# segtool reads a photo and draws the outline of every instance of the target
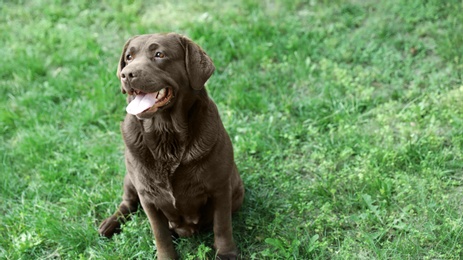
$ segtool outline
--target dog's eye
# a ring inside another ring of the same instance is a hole
[[[133,57],[131,54],[127,54],[126,56],[126,60],[129,61],[130,61],[134,58]]]
[[[161,52],[156,52],[155,55],[156,58],[163,58],[166,56]]]

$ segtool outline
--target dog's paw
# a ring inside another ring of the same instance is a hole
[[[103,221],[100,226],[98,231],[100,235],[110,238],[115,234],[119,233],[121,231],[120,226],[121,228],[121,225],[117,218],[118,217],[112,216]]]
[[[240,259],[237,252],[230,252],[232,253],[221,254],[217,254],[216,256],[216,260],[235,260]]]
[[[158,251],[157,260],[176,260],[180,259],[176,253],[175,252],[161,254],[160,255]]]

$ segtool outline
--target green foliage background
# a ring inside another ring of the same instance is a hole
[[[187,35],[202,46],[215,62],[217,70],[206,87],[218,105],[225,125],[234,143],[236,160],[246,186],[246,199],[242,210],[233,217],[234,235],[244,259],[457,259],[462,256],[463,112],[463,5],[461,1],[418,0],[364,1],[351,0],[221,1],[137,1],[86,1],[32,0],[30,1],[0,1],[0,203],[0,259],[150,259],[156,251],[146,217],[140,212],[125,226],[122,233],[110,240],[97,236],[99,222],[113,212],[120,200],[124,173],[123,144],[119,131],[119,123],[124,115],[125,102],[115,75],[116,65],[123,44],[131,35],[173,31]],[[212,234],[207,232],[194,238],[178,240],[176,247],[184,259],[212,259]]]

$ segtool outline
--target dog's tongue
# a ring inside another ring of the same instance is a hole
[[[131,101],[127,107],[126,108],[127,113],[134,115],[136,115],[152,107],[156,102],[156,97],[152,94],[157,94],[155,93],[150,93],[146,94],[140,94],[136,95],[135,99]]]

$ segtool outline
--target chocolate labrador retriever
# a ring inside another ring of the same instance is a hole
[[[127,172],[124,182],[124,193],[118,210],[101,224],[98,233],[109,238],[120,230],[120,224],[141,205],[148,217],[155,238],[158,259],[173,259],[177,258],[172,239],[172,231],[181,237],[193,235],[201,229],[212,225],[214,234],[214,245],[217,251],[217,259],[235,259],[239,255],[232,236],[231,215],[241,207],[244,196],[243,184],[234,161],[231,141],[220,119],[216,105],[209,97],[204,87],[215,68],[211,60],[199,46],[185,37],[174,33],[136,36],[127,41],[122,51],[117,74],[121,81],[122,92],[128,94],[127,114],[121,125],[122,134],[125,144],[125,161]]]

